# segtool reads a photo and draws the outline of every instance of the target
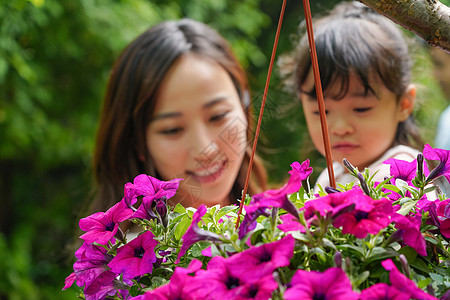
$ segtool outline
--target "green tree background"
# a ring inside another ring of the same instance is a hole
[[[0,299],[76,299],[77,287],[61,292],[65,276],[70,275],[73,252],[70,246],[83,202],[90,190],[91,182],[90,162],[100,104],[104,93],[107,77],[114,60],[126,44],[148,27],[163,20],[190,17],[210,24],[230,41],[239,59],[248,71],[255,108],[255,120],[261,101],[278,18],[282,1],[254,0],[192,0],[188,1],[138,0],[0,0],[0,241]],[[292,96],[283,92],[275,67],[270,85],[258,150],[266,163],[271,182],[275,184],[284,181],[291,162],[309,158],[317,176],[325,165],[324,159],[311,147],[300,107]],[[446,103],[432,75],[432,65],[425,45],[414,46],[416,60],[416,80],[421,87],[418,97],[427,101],[416,112],[427,142],[432,143],[438,115]],[[288,1],[277,54],[291,50],[297,28],[304,15],[301,1]],[[310,1],[313,15],[322,12],[340,1]]]

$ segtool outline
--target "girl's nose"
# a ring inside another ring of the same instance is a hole
[[[345,116],[335,116],[331,121],[329,125],[329,129],[331,134],[339,136],[343,136],[354,133],[354,129],[353,125],[349,119]]]

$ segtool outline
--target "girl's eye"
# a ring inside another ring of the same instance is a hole
[[[171,136],[171,135],[175,135],[182,132],[183,129],[180,127],[174,127],[176,128],[171,128],[159,131],[159,134]]]
[[[218,114],[211,117],[210,120],[212,122],[217,122],[223,119],[224,119],[224,117],[229,113],[227,112],[219,114]]]
[[[354,111],[360,113],[366,112],[371,110],[373,108],[369,107],[365,107],[361,108],[355,108]]]

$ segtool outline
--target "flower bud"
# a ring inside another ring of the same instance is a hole
[[[392,243],[400,241],[403,237],[404,231],[405,230],[399,229],[392,234],[389,237],[386,241],[385,244],[388,245]]]
[[[335,188],[331,187],[332,186],[328,186],[326,187],[325,188],[325,192],[327,192],[329,194],[335,193],[339,193],[340,191]]]
[[[303,180],[302,180],[301,184],[302,182],[302,186],[307,194],[308,193],[310,192],[309,177],[307,179]]]
[[[156,211],[159,215],[161,219],[162,225],[165,227],[167,227],[168,222],[167,209],[167,204],[163,201],[159,201],[156,205]]]
[[[435,295],[434,289],[432,285],[433,284],[428,284],[427,287],[427,293],[433,296]],[[447,293],[449,297],[450,299],[450,293]],[[440,299],[445,299],[447,298],[443,298],[443,297]]]
[[[343,160],[343,164],[346,169],[354,176],[357,176],[357,171],[355,167],[345,158]]]
[[[422,177],[423,173],[423,167],[424,157],[422,153],[419,153],[417,156],[417,175],[420,179]]]
[[[410,272],[410,268],[407,260],[405,255],[401,254],[399,256],[399,261],[400,259],[402,269],[405,275],[406,275],[409,279],[411,275]]]
[[[367,196],[370,196],[370,191],[366,181],[363,175],[361,174],[363,173],[358,172],[357,176],[360,182],[361,189],[362,189]]]
[[[336,267],[341,268],[342,268],[342,256],[341,252],[337,251],[334,255],[334,260]]]

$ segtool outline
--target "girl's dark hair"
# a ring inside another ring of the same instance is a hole
[[[350,76],[354,74],[364,86],[366,93],[370,92],[376,94],[371,85],[374,81],[379,81],[397,96],[398,101],[405,92],[411,81],[411,70],[412,64],[405,38],[399,27],[387,18],[377,13],[363,4],[355,1],[339,3],[327,16],[317,19],[313,22],[314,36],[319,67],[321,82],[324,93],[330,88],[336,85],[340,87],[339,94],[334,96],[338,99],[344,97],[348,91]],[[281,64],[285,67],[281,71],[283,75],[287,77],[286,82],[298,94],[312,68],[310,50],[306,33],[301,39],[292,57],[285,57]],[[399,123],[396,134],[394,143],[417,147],[423,146],[418,129],[412,114],[406,121]],[[314,88],[310,91],[302,91],[316,97],[316,92]]]
[[[212,59],[221,65],[228,73],[239,95],[243,107],[249,121],[251,112],[246,74],[233,54],[227,41],[211,28],[202,23],[188,19],[184,19],[177,21],[166,21],[152,27],[139,36],[126,47],[115,63],[111,71],[100,117],[93,160],[93,168],[97,185],[96,198],[90,208],[91,211],[98,211],[107,209],[123,197],[123,185],[139,174],[144,173],[152,176],[159,177],[148,153],[146,139],[146,128],[155,107],[159,87],[167,72],[170,68],[183,54],[192,53]],[[266,188],[266,174],[260,161],[256,159],[253,169],[254,180],[250,182],[248,190],[250,194],[258,192]],[[249,151],[246,152],[239,175],[231,193],[232,199],[240,199],[249,160]],[[250,123],[247,133],[249,139],[251,130]]]

